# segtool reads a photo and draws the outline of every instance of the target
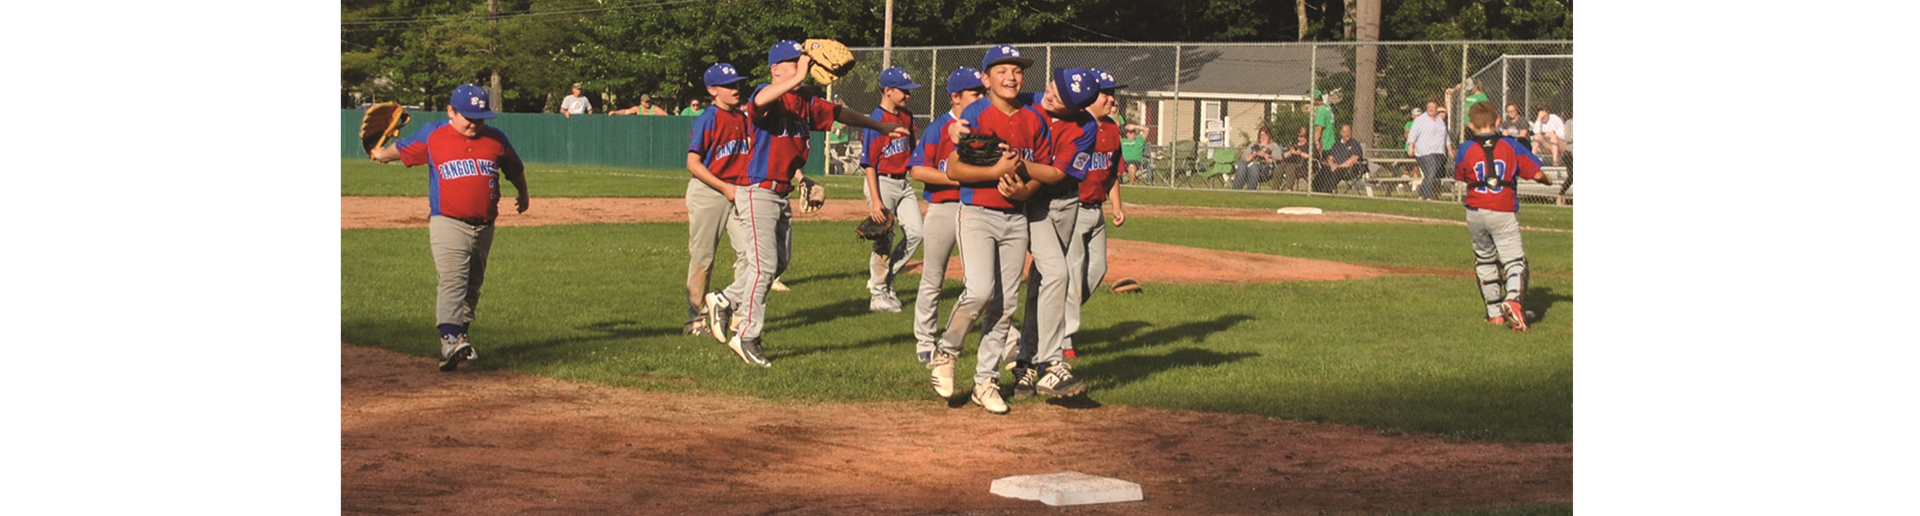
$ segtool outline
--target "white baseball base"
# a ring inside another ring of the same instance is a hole
[[[1319,215],[1323,214],[1323,210],[1319,208],[1309,207],[1285,207],[1277,210],[1277,213],[1287,215]]]
[[[1044,475],[1023,475],[997,479],[992,482],[990,492],[1005,497],[1038,501],[1053,506],[1122,502],[1143,500],[1143,492],[1138,484],[1118,479],[1095,476],[1077,472],[1064,472]]]

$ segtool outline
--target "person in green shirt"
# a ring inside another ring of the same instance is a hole
[[[679,116],[698,116],[703,110],[699,99],[695,98],[696,99],[690,99],[687,107],[678,113]]]
[[[1312,151],[1314,165],[1316,170],[1325,156],[1325,152],[1334,146],[1337,141],[1337,128],[1332,108],[1326,102],[1324,94],[1320,90],[1314,89],[1310,95],[1315,106],[1312,122],[1312,134],[1320,135],[1317,143]]]
[[[1144,154],[1146,143],[1144,135],[1144,128],[1138,125],[1130,126],[1120,123],[1121,127],[1127,128],[1126,135],[1122,138],[1120,147],[1122,158],[1128,166],[1128,184],[1137,184],[1140,179],[1140,173],[1143,168],[1149,181],[1152,177],[1152,163],[1146,160]],[[1117,114],[1113,116],[1117,122],[1121,119]]]

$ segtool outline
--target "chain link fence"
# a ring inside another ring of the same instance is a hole
[[[1026,72],[1026,91],[1042,91],[1051,67],[1105,68],[1127,87],[1117,96],[1128,134],[1145,140],[1144,160],[1126,180],[1141,185],[1187,188],[1245,188],[1413,198],[1421,173],[1405,147],[1413,110],[1426,111],[1429,100],[1446,111],[1449,139],[1456,144],[1467,137],[1465,104],[1476,88],[1491,102],[1520,105],[1520,115],[1531,122],[1536,106],[1567,120],[1573,117],[1573,47],[1571,42],[1442,42],[1217,44],[1155,43],[1117,44],[1060,43],[1016,45],[1037,64]],[[944,89],[947,75],[960,66],[978,68],[988,45],[938,47],[855,48],[858,67],[826,92],[860,112],[869,112],[879,104],[877,77],[884,63],[904,69],[921,87],[906,103],[922,126],[951,107]],[[1333,170],[1324,160],[1339,147],[1319,143],[1330,138],[1338,143],[1340,126],[1347,125],[1364,152],[1358,166]],[[1308,159],[1288,152],[1311,128],[1316,109],[1310,96],[1316,90],[1322,92],[1335,120],[1329,133],[1305,135]],[[1243,159],[1244,150],[1265,130],[1279,149],[1273,161]],[[835,137],[828,153],[833,156],[858,156],[859,138],[849,130],[844,142]],[[1523,192],[1528,201],[1555,201],[1558,188]],[[1440,190],[1457,196],[1457,186],[1445,179]],[[1371,69],[1373,81],[1364,81],[1362,69]]]

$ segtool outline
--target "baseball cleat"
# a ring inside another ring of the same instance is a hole
[[[1039,378],[1039,370],[1025,364],[1016,364],[1012,370],[1015,381],[1013,392],[1014,399],[1023,399],[1034,396],[1036,392],[1036,384]]]
[[[770,290],[780,292],[786,292],[791,289],[777,278],[776,277],[770,286]]]
[[[1005,414],[1010,410],[1000,395],[998,385],[991,382],[976,382],[971,398],[972,402],[981,406],[990,413],[997,414]]]
[[[706,318],[706,324],[710,333],[719,343],[726,344],[728,340],[728,333],[721,328],[732,328],[731,326],[723,325],[722,321],[730,321],[733,312],[731,304],[721,292],[711,292],[704,297],[707,305]]]
[[[1074,377],[1065,362],[1057,362],[1048,366],[1045,373],[1035,384],[1035,392],[1052,397],[1067,397],[1077,395],[1086,391],[1087,387],[1084,382]]]
[[[751,342],[743,342],[737,334],[727,342],[728,346],[741,358],[747,363],[764,367],[771,367],[771,361],[765,358],[762,354],[760,346],[757,341]]]
[[[1495,316],[1487,319],[1487,322],[1494,325],[1506,326],[1506,320],[1504,316]]]
[[[1511,330],[1518,332],[1524,332],[1528,330],[1526,319],[1524,315],[1525,312],[1519,302],[1514,300],[1509,300],[1504,302],[1500,305],[1503,317],[1505,318],[1507,325]]]
[[[687,322],[683,328],[683,333],[687,335],[706,335],[710,333],[709,327],[708,327],[703,315],[702,318],[692,321]]]
[[[450,372],[455,370],[461,362],[477,358],[477,354],[472,347],[467,334],[461,334],[457,336],[447,335],[442,335],[441,358],[438,369],[443,372]]]
[[[931,383],[936,394],[942,398],[950,398],[954,393],[954,374],[957,356],[937,352],[928,365],[931,370]]]

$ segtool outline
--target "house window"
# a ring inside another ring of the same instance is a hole
[[[1221,120],[1222,103],[1219,101],[1201,101],[1201,120]]]

